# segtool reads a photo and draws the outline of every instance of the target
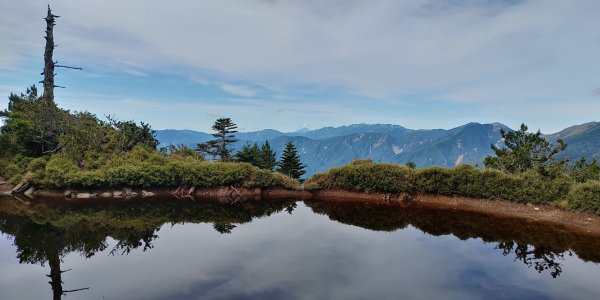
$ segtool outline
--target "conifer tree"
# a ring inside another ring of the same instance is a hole
[[[280,162],[279,162],[277,171],[284,174],[296,179],[300,179],[300,177],[306,173],[304,170],[305,166],[301,164],[300,159],[298,155],[295,147],[290,140],[285,146]]]
[[[231,149],[230,151],[229,145],[238,141],[235,137],[234,133],[237,133],[237,125],[229,118],[218,118],[215,122],[211,129],[216,132],[212,134],[216,139],[197,145],[196,151],[205,154],[213,155],[213,160],[216,155],[219,156],[221,161],[232,161]]]
[[[268,141],[264,141],[266,142],[261,146],[260,153],[260,166],[258,166],[262,169],[270,170],[272,171],[277,164],[276,158],[276,154],[272,149]]]
[[[555,161],[554,156],[561,151],[565,150],[567,146],[562,139],[558,139],[556,146],[547,141],[539,130],[535,133],[531,133],[527,132],[528,128],[525,124],[522,124],[519,130],[506,132],[501,128],[500,133],[504,141],[505,147],[500,148],[495,145],[491,145],[491,149],[496,153],[495,157],[489,156],[485,158],[484,162],[485,168],[491,168],[513,173],[519,173],[536,168],[544,173],[549,169],[560,169],[565,161]]]
[[[244,162],[249,163],[255,166],[260,167],[261,155],[262,154],[260,149],[257,144],[258,143],[254,143],[254,145],[250,147],[250,144],[245,144],[242,149],[242,150],[238,152],[235,156],[237,161],[240,162]]]

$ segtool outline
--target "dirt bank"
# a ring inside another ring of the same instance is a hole
[[[405,194],[373,193],[364,193],[339,190],[325,190],[311,193],[310,201],[386,203],[388,205],[398,207],[415,207],[446,210],[455,210],[480,213],[500,217],[507,217],[521,219],[535,223],[560,225],[569,230],[592,235],[600,236],[600,216],[580,212],[567,211],[550,204],[536,205],[526,204],[503,200],[495,200],[471,198],[467,197],[424,194],[409,195]]]
[[[0,195],[7,194],[13,189],[13,185],[3,178],[0,177]]]
[[[384,204],[393,207],[417,207],[446,210],[456,210],[481,213],[501,217],[517,218],[536,223],[550,223],[562,226],[568,229],[600,236],[600,216],[569,211],[564,210],[552,205],[539,205],[525,204],[502,200],[479,199],[466,197],[423,194],[412,195],[404,193],[397,194],[385,193],[368,193],[339,190],[302,191],[279,188],[270,189],[229,187],[189,188],[185,187],[173,188],[135,189],[127,188],[121,188],[90,190],[39,190],[29,191],[28,197],[58,197],[81,201],[103,198],[117,200],[121,199],[125,200],[137,198],[174,198],[193,201],[205,199],[217,200],[224,203],[265,200],[300,200],[320,202],[355,202]],[[10,191],[10,186],[4,185],[3,190]]]

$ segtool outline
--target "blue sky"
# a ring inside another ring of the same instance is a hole
[[[56,44],[55,59],[62,64],[82,66],[84,71],[59,70],[57,84],[69,87],[56,91],[56,99],[60,106],[75,110],[87,110],[100,116],[110,114],[122,119],[132,119],[151,123],[155,129],[175,128],[207,131],[218,116],[229,116],[245,131],[272,128],[285,131],[360,123],[390,123],[412,128],[450,128],[472,121],[484,123],[500,122],[515,128],[522,122],[548,133],[576,124],[600,120],[600,17],[600,0],[558,1],[425,0],[419,1],[370,0],[293,1],[273,0],[205,1],[103,0],[51,0],[50,4],[59,17],[55,31]],[[2,3],[3,16],[0,20],[0,83],[1,107],[6,107],[8,93],[21,91],[41,79],[45,1],[21,0]]]

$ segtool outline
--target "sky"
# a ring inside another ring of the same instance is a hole
[[[179,0],[175,1],[135,0],[49,0],[54,13],[60,16],[54,31],[56,47],[54,57],[60,64],[84,67],[82,71],[59,69],[55,84],[68,87],[56,90],[56,100],[60,107],[150,123],[154,129],[186,129],[208,131],[217,117],[231,117],[243,132],[271,128],[285,131],[362,123],[389,123],[415,129],[451,128],[470,122],[490,123],[500,122],[514,128],[525,122],[532,129],[552,133],[572,125],[600,120],[600,1],[594,0],[420,0],[329,0],[288,1],[284,0]],[[0,26],[0,108],[6,108],[10,92],[19,93],[42,78],[46,0],[2,0]]]

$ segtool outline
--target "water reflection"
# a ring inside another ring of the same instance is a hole
[[[453,235],[462,240],[478,237],[487,243],[493,243],[498,254],[514,257],[514,261],[537,271],[545,278],[557,278],[566,266],[565,258],[573,253],[585,261],[600,262],[600,239],[545,224],[531,223],[508,218],[498,218],[486,215],[449,210],[405,209],[382,205],[358,203],[327,203],[309,202],[299,208],[297,202],[238,202],[233,205],[210,201],[145,201],[109,202],[21,201],[9,198],[0,200],[0,231],[12,237],[20,263],[43,265],[47,263],[50,268],[50,283],[54,300],[66,294],[88,288],[88,284],[81,286],[72,286],[63,282],[63,274],[68,271],[61,267],[62,259],[70,253],[78,253],[87,259],[100,252],[118,256],[130,254],[135,248],[141,252],[151,250],[164,232],[159,230],[164,224],[209,223],[227,241],[233,239],[243,225],[256,219],[278,213],[305,216],[296,223],[318,230],[303,232],[297,224],[282,231],[274,230],[260,241],[257,235],[248,236],[241,245],[250,249],[254,247],[259,254],[270,251],[266,260],[254,259],[258,268],[273,272],[272,268],[283,265],[288,255],[294,263],[290,266],[315,264],[306,278],[317,277],[327,287],[333,282],[350,281],[346,264],[369,264],[363,252],[348,249],[362,239],[371,240],[372,235],[364,235],[365,230],[346,235],[346,239],[331,241],[337,234],[319,235],[336,224],[312,213],[324,215],[337,222],[376,231],[392,232],[412,226],[432,236]],[[247,257],[228,254],[223,259],[236,266],[222,273],[241,274]],[[390,237],[382,236],[390,248],[381,252],[382,259],[400,250],[401,246],[414,240],[404,240],[388,243]],[[282,235],[287,236],[285,240],[299,243],[286,248],[275,248],[272,240],[282,240]],[[262,225],[276,227],[282,224],[271,218]],[[276,289],[282,298],[289,297],[293,291]],[[206,236],[183,236],[190,241],[195,238],[201,243]],[[219,272],[206,277],[218,281],[223,275]],[[290,282],[297,282],[298,271],[290,273]],[[370,278],[381,276],[382,269],[376,269]],[[305,260],[295,259],[299,253],[305,253]],[[200,259],[188,256],[177,258],[183,260]],[[307,248],[297,247],[303,243],[310,244]],[[325,260],[317,258],[324,253]],[[297,253],[289,255],[293,248]],[[339,224],[337,227],[352,228]],[[319,276],[319,272],[324,272],[325,276]],[[442,244],[433,244],[441,248]],[[355,237],[354,241],[346,240]]]
[[[310,202],[306,204],[316,213],[326,215],[332,220],[342,223],[377,231],[393,231],[405,228],[410,225],[434,236],[453,235],[463,240],[471,238],[479,238],[488,243],[496,243],[495,249],[500,250],[504,256],[514,255],[515,260],[535,269],[540,273],[547,273],[554,278],[562,273],[562,265],[565,255],[571,256],[573,250],[582,260],[596,263],[600,262],[600,238],[566,230],[561,226],[530,222],[518,219],[504,218],[478,213],[464,212],[453,210],[436,210],[420,208],[405,209],[392,207],[383,204],[365,203],[332,203]]]
[[[144,251],[153,248],[153,241],[158,238],[157,232],[163,224],[194,223],[212,223],[215,230],[223,234],[231,233],[237,224],[247,223],[256,218],[270,215],[283,210],[292,211],[296,204],[292,201],[286,202],[245,202],[232,205],[211,201],[192,202],[186,201],[155,201],[101,202],[69,203],[60,199],[26,202],[16,198],[0,198],[0,231],[13,237],[14,244],[17,248],[17,257],[20,263],[38,264],[43,265],[47,262],[51,270],[49,276],[54,299],[59,299],[68,293],[90,289],[83,287],[67,290],[63,288],[62,274],[69,271],[61,269],[61,259],[70,252],[77,252],[87,258],[107,249],[109,236],[118,242],[110,251],[110,255],[125,255],[138,248]]]

